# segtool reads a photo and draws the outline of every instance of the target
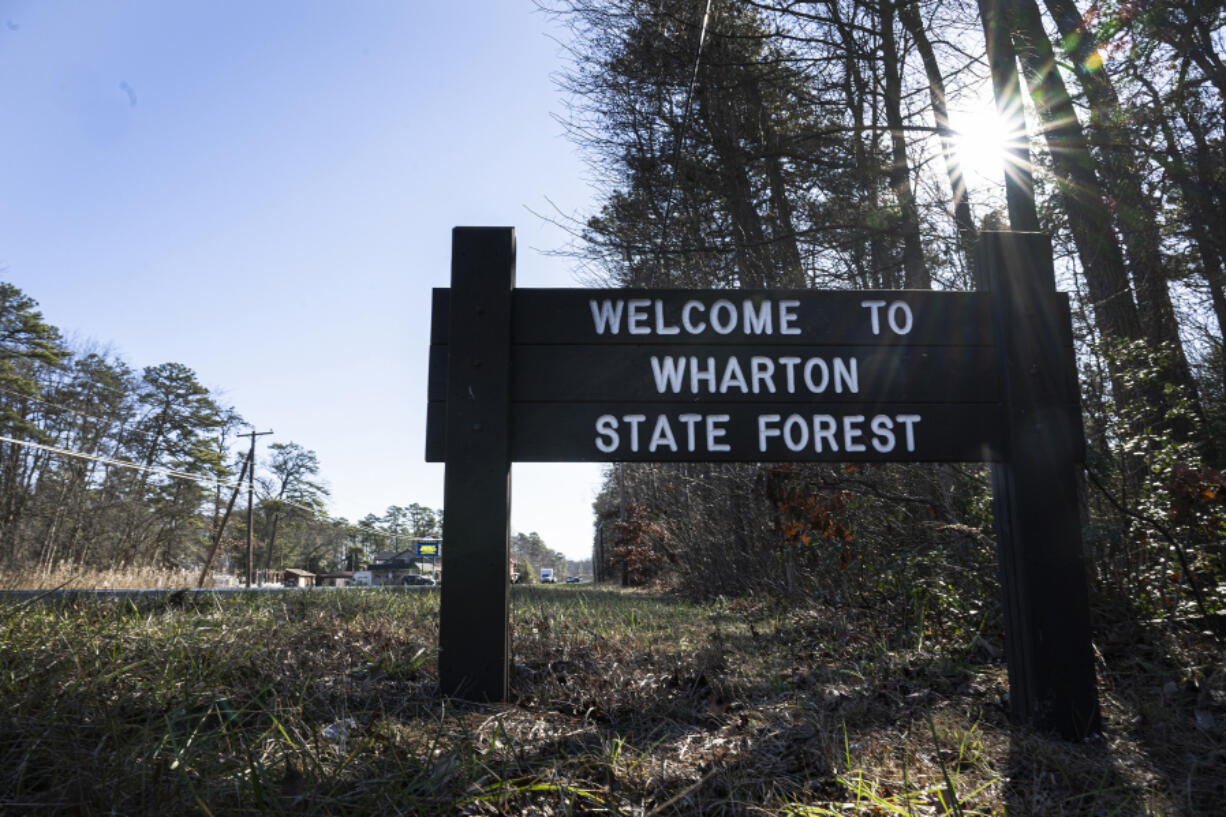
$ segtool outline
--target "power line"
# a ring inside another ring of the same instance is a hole
[[[29,399],[35,400],[68,412],[72,412],[108,424],[108,430],[100,436],[99,440],[109,437],[115,441],[115,447],[117,451],[126,440],[136,439],[161,441],[169,443],[171,439],[169,435],[125,429],[123,420],[116,418],[107,419],[49,402],[26,396]],[[110,428],[117,423],[119,427],[117,433],[111,433]],[[93,456],[78,452],[73,452],[79,456]],[[1,387],[0,391],[5,391]],[[218,453],[226,454],[222,451]]]
[[[124,430],[126,419],[119,417],[112,417],[108,418],[95,415],[58,403],[18,392],[13,390],[0,387],[0,392],[4,392],[22,399],[38,402],[65,412],[73,413],[87,418],[113,425],[117,423],[120,427],[120,435],[129,438],[154,439],[160,436],[164,439],[169,439],[163,435],[131,429]],[[138,424],[150,415],[146,414],[145,416],[137,419]]]
[[[0,441],[45,451],[61,456],[96,462],[111,466],[153,473],[173,478],[195,482],[206,488],[225,487],[223,488],[237,488],[241,483],[220,481],[213,477],[185,472],[158,466],[145,466],[134,462],[81,452],[26,440],[22,440],[0,435]],[[325,511],[288,500],[268,498],[264,502],[274,502],[303,511],[311,515],[312,521],[325,522],[332,521]],[[350,523],[346,529],[353,534],[367,535],[387,539],[414,539],[404,535],[372,528],[364,528],[355,523]],[[431,539],[435,537],[417,537]]]
[[[152,465],[147,466],[132,462],[99,455],[88,454],[32,441],[22,440],[0,435],[0,441],[43,450],[53,454],[97,462],[108,465],[159,474],[167,477],[192,481],[212,487],[218,483],[209,477]],[[226,487],[234,487],[234,483],[219,483]]]

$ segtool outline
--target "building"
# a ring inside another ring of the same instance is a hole
[[[288,568],[283,571],[283,585],[287,587],[310,587],[315,585],[316,574],[309,571],[292,568]]]
[[[441,566],[434,562],[417,558],[417,545],[398,551],[385,551],[376,553],[372,562],[365,570],[371,575],[370,586],[386,586],[399,585],[406,575],[417,574],[430,575],[438,581],[441,577]]]

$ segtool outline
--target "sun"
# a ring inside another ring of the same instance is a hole
[[[1007,165],[1007,146],[1018,137],[999,116],[993,103],[989,102],[973,110],[951,113],[951,124],[955,131],[954,147],[968,184],[972,186],[1003,183]]]

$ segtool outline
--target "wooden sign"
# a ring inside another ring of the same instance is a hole
[[[971,404],[907,403],[839,405],[769,403],[697,406],[691,404],[630,402],[624,403],[524,403],[511,405],[508,443],[512,460],[528,462],[687,461],[693,462],[748,461],[789,462],[822,461],[847,462],[963,462],[1000,460],[1005,440],[1000,404]],[[446,435],[444,411],[436,408],[428,412],[428,461],[443,461],[439,453]]]
[[[510,228],[456,228],[453,237],[452,288],[434,290],[426,458],[446,462],[444,538],[451,544],[440,622],[440,682],[445,693],[499,701],[506,696],[509,468],[511,461],[973,461],[996,463],[996,504],[1011,641],[1010,676],[1026,720],[1071,734],[1096,727],[1098,714],[1089,655],[1088,602],[1074,591],[1085,575],[1075,560],[1080,551],[1073,466],[1083,452],[1067,297],[1054,290],[1049,244],[1036,234],[986,234],[981,241],[979,292],[882,291],[514,289],[514,237]],[[1046,580],[1068,597],[1044,603],[1041,615],[1032,599]],[[1049,562],[1063,572],[1059,578],[1042,576]],[[1071,677],[1057,681],[1061,666],[1074,666]],[[1070,631],[1059,631],[1058,620],[1073,621]],[[1032,524],[1032,514],[1056,520]]]
[[[914,291],[518,290],[511,293],[510,446],[513,461],[1001,461],[1004,441],[997,356],[989,321],[990,297],[987,293]],[[450,292],[434,290],[426,460],[445,459]],[[1067,298],[1053,294],[1053,309],[1067,314]],[[1072,346],[1067,330],[1058,339]]]

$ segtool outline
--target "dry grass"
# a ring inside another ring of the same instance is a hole
[[[862,611],[748,601],[702,605],[648,594],[560,587],[514,589],[513,701],[484,707],[439,699],[436,687],[437,601],[436,594],[357,590],[191,600],[0,602],[0,701],[0,813],[81,814],[623,814],[1174,815],[1219,814],[1226,799],[1226,686],[1221,639],[1196,629],[1155,625],[1114,632],[1100,644],[1106,736],[1085,744],[1068,744],[1010,726],[1004,717],[1005,666],[970,644],[921,640]]]
[[[92,589],[171,589],[195,586],[199,578],[199,571],[145,567],[102,569],[92,566],[77,565],[70,562],[60,562],[48,570],[28,569],[19,572],[0,572],[0,589],[7,590]]]

